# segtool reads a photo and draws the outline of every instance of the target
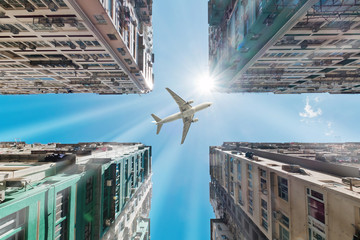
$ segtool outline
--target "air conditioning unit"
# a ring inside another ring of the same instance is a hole
[[[106,219],[105,221],[105,225],[109,227],[111,224],[111,219]]]
[[[47,18],[41,17],[43,18],[40,18],[38,19],[38,23],[43,25],[45,27],[50,27],[52,26],[52,22]]]
[[[35,10],[34,6],[30,3],[28,2],[26,2],[25,5],[25,9],[29,12],[34,12]]]
[[[71,19],[67,20],[67,23],[71,25],[69,26],[76,27],[79,25],[79,24],[77,20],[75,19]]]
[[[280,211],[273,211],[272,214],[273,214],[273,218],[276,220],[279,220],[281,218],[282,214]]]
[[[4,201],[5,201],[5,190],[1,191],[0,192],[0,203]]]
[[[15,178],[13,179],[9,179],[5,180],[5,187],[8,188],[8,187],[21,188],[25,187],[26,183],[27,182],[23,179],[17,178],[19,179]]]
[[[289,172],[296,173],[298,173],[300,170],[300,166],[298,165],[288,164],[290,165],[282,165],[282,170]]]
[[[49,6],[50,11],[55,12],[58,10],[58,7],[54,2],[50,1],[52,2],[48,3],[48,8]]]
[[[112,180],[107,180],[106,182],[106,186],[111,187],[112,185]]]

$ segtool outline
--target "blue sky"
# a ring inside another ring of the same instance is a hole
[[[208,151],[210,145],[219,145],[225,141],[271,141],[275,142],[292,141],[319,142],[360,141],[359,109],[360,97],[355,95],[306,94],[296,95],[254,94],[204,94],[199,91],[197,81],[206,72],[208,53],[207,0],[155,0],[153,10],[155,66],[155,90],[148,95],[108,96],[101,96],[93,94],[44,95],[24,96],[0,96],[0,141],[12,141],[16,139],[32,143],[96,141],[142,142],[153,147],[153,193],[151,215],[151,231],[152,239],[193,240],[210,239],[210,230],[209,219],[214,216],[209,202],[208,184],[209,180]],[[187,100],[193,99],[195,104],[210,100],[214,103],[211,107],[197,114],[199,121],[191,126],[185,143],[180,145],[183,124],[181,120],[164,125],[159,136],[155,134],[157,128],[152,124],[151,112],[162,118],[178,111],[178,107],[164,88],[170,88]]]

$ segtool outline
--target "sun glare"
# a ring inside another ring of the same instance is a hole
[[[212,77],[206,72],[204,73],[203,73],[196,78],[196,82],[197,88],[201,93],[209,93],[213,90],[215,86],[215,82],[213,77]]]

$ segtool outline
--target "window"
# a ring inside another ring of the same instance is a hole
[[[279,225],[280,239],[281,240],[290,240],[289,233],[290,232],[281,225]]]
[[[309,216],[311,216],[319,221],[323,223],[325,223],[325,217],[324,203],[317,200],[313,198],[308,197],[308,212]]]
[[[253,191],[251,190],[249,190],[248,198],[249,206],[248,210],[250,214],[253,214]]]
[[[309,236],[309,240],[324,240],[326,239],[325,230],[325,207],[323,194],[314,190],[307,188],[308,214],[308,218]]]
[[[283,214],[281,214],[280,222],[287,228],[289,228],[289,218]]]
[[[260,175],[261,177],[266,179],[266,171],[262,169],[260,169]]]
[[[267,209],[267,202],[265,200],[261,199],[261,207],[265,209],[266,211]]]
[[[248,171],[252,171],[252,165],[251,164],[247,164],[248,166]]]
[[[24,240],[26,239],[25,234],[27,222],[27,216],[28,212],[27,208],[24,208],[20,210],[5,217],[0,219],[0,237],[5,236],[6,234],[7,238],[5,239],[11,239]]]
[[[265,229],[267,232],[268,228],[268,217],[267,206],[267,202],[265,200],[261,199],[261,224]]]
[[[252,185],[252,181],[249,180],[248,183],[249,188],[250,188],[254,187]]]
[[[240,182],[241,182],[241,165],[240,161],[237,165],[237,177]]]
[[[70,188],[67,188],[57,193],[56,198],[56,206],[57,204],[56,211],[56,219],[55,234],[55,239],[67,239],[68,237],[68,219],[67,219],[69,211]]]
[[[267,183],[266,179],[261,178],[260,181],[261,185],[261,189],[262,191],[267,189]]]
[[[233,197],[234,195],[234,181],[233,177],[231,177],[230,188],[230,192]]]
[[[261,192],[266,195],[267,195],[267,172],[265,170],[261,169],[260,170],[260,184]]]
[[[86,180],[86,204],[90,204],[88,203],[92,202],[93,198],[93,176],[92,176]]]
[[[286,201],[288,201],[288,180],[279,176],[278,177],[278,196]]]
[[[239,184],[238,191],[238,203],[241,205],[243,205],[242,194],[242,190],[240,185]]]
[[[230,157],[230,170],[232,174],[233,172],[234,168],[233,164],[234,165],[233,161],[233,157]]]
[[[265,230],[268,231],[268,225],[267,220],[266,222],[263,218],[261,221],[262,227],[264,227]]]
[[[84,232],[84,239],[87,240],[91,240],[92,227],[91,222],[89,222],[85,225]]]
[[[98,24],[106,24],[106,21],[102,15],[94,15],[94,17]]]

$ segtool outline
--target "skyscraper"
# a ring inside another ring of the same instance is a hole
[[[127,239],[146,240],[150,239],[150,219],[148,218],[151,204],[152,185],[151,180],[151,147],[138,143],[90,143],[68,144],[26,144],[22,142],[5,142],[0,144],[0,239]]]
[[[213,207],[217,220],[229,229],[233,237],[228,233],[228,239],[277,239],[282,240],[295,239],[324,240],[347,239],[360,239],[360,191],[359,170],[358,166],[340,163],[335,164],[328,160],[333,159],[329,149],[333,150],[332,154],[341,156],[344,148],[358,148],[359,143],[336,144],[266,143],[255,143],[229,142],[217,147],[210,147],[210,201]],[[359,159],[358,152],[352,151],[356,154],[343,155],[344,161],[350,163],[350,158]],[[219,224],[220,229],[226,229]]]
[[[51,0],[14,0],[10,1],[0,1],[0,94],[27,94],[60,93],[138,94],[147,93],[153,89],[153,78],[152,65],[154,61],[154,56],[152,52],[152,0]]]
[[[360,6],[353,0],[336,1],[330,0],[321,1],[317,0],[283,1],[256,0],[252,1],[244,0],[240,1],[228,0],[209,0],[209,52],[210,70],[216,79],[219,91],[229,92],[272,92],[277,94],[322,92],[337,93],[360,93],[359,63],[358,52],[360,45],[360,40],[356,37],[360,24],[358,13]]]

